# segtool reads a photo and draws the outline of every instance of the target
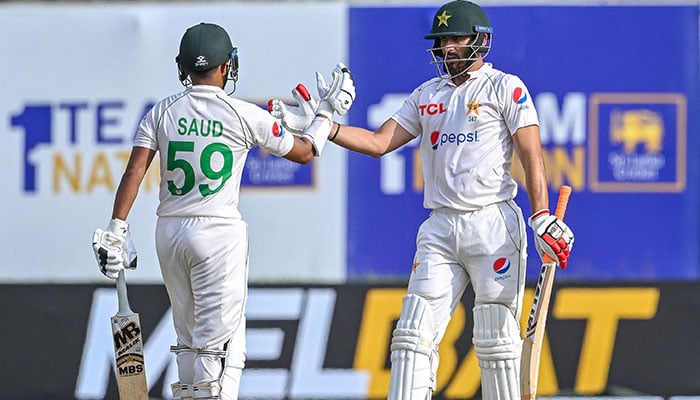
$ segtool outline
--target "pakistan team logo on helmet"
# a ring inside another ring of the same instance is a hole
[[[492,27],[488,17],[482,8],[478,5],[469,1],[461,0],[455,0],[444,5],[438,9],[433,19],[432,28],[429,34],[425,36],[425,39],[435,39],[446,36],[466,36],[487,33],[492,34]]]

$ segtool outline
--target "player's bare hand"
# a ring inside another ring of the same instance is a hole
[[[574,236],[571,230],[561,219],[549,214],[548,210],[544,209],[535,213],[528,219],[528,223],[535,233],[535,246],[541,258],[546,254],[555,261],[558,266],[563,269],[567,266],[568,260],[574,241]]]

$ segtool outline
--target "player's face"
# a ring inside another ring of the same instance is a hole
[[[442,53],[446,68],[451,76],[455,76],[461,74],[474,64],[474,59],[477,55],[471,45],[476,36],[447,36],[441,38],[439,43],[442,50]]]

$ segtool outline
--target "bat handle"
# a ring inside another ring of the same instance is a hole
[[[129,305],[128,298],[126,282],[124,274],[124,270],[123,269],[119,271],[118,276],[116,280],[117,293],[118,299],[118,315],[127,315],[132,313]]]
[[[572,190],[570,186],[565,185],[560,188],[559,198],[555,210],[555,216],[560,219],[564,218],[565,213]]]
[[[563,185],[560,189],[559,196],[555,210],[555,216],[560,219],[564,218],[565,213],[572,190],[571,186]],[[543,259],[544,262],[554,262],[554,260],[546,254],[544,254]]]

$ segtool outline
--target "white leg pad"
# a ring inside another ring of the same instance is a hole
[[[178,389],[184,392],[185,389],[190,390],[189,397],[191,397],[191,387],[188,388],[188,384],[191,384],[194,378],[194,373],[193,369],[196,352],[185,345],[179,344],[170,347],[170,351],[175,354],[178,368],[178,377],[180,381],[170,386],[175,390],[175,385],[180,385],[182,386]]]
[[[522,342],[518,323],[508,307],[498,304],[481,304],[474,307],[474,327],[473,342],[476,354],[481,370],[482,392],[482,400],[520,400],[519,371]]]
[[[205,399],[216,400],[221,399],[221,384],[217,381],[203,383],[192,385],[193,393],[193,399]]]
[[[172,389],[173,398],[183,400],[192,400],[193,398],[192,389],[191,385],[185,384],[178,382],[171,384],[171,391]]]
[[[171,351],[176,354],[179,368],[180,381],[171,385],[174,397],[182,399],[208,399],[237,400],[245,357],[242,351],[233,351],[227,344],[223,350],[207,349],[192,349],[183,345],[171,346]],[[181,383],[185,379],[193,380],[197,383]],[[200,378],[205,376],[205,380]]]
[[[388,400],[430,400],[435,386],[435,376],[438,361],[436,347],[434,341],[434,327],[430,308],[427,301],[420,296],[409,294],[404,297],[402,311],[392,338],[391,347],[391,373]]]

